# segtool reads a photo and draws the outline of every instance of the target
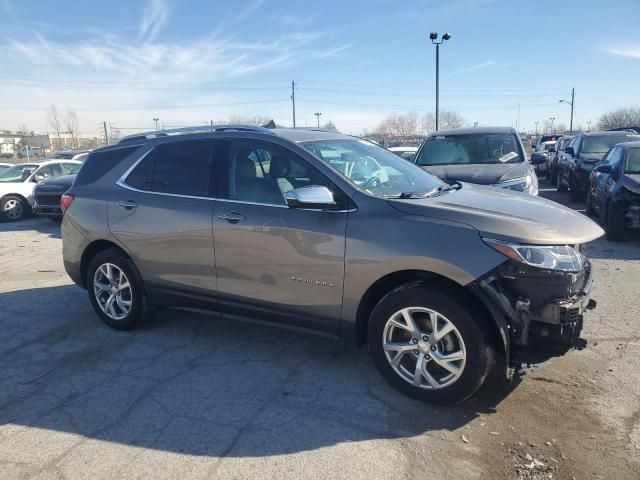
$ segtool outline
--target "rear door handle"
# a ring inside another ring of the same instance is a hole
[[[119,201],[118,200],[117,205],[124,208],[128,210],[134,209],[134,208],[138,207],[138,204],[135,202],[130,200],[128,201]]]
[[[237,223],[246,220],[246,217],[238,213],[234,212],[228,212],[216,216],[219,219],[228,221],[230,223]]]

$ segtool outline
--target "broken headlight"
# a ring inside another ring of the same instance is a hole
[[[586,258],[583,254],[571,246],[567,245],[546,246],[534,245],[526,245],[517,243],[513,243],[487,238],[482,239],[487,245],[511,259],[530,266],[544,269],[577,272],[582,270]]]

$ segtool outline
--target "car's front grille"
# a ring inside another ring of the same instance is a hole
[[[41,205],[54,206],[59,205],[60,200],[61,196],[60,194],[39,194],[35,196],[35,200],[37,204]]]
[[[580,318],[580,312],[579,307],[570,307],[572,308],[561,307],[561,323],[572,323],[577,322]]]

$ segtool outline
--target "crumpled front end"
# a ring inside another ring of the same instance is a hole
[[[582,328],[584,312],[596,307],[596,302],[590,297],[593,281],[593,266],[586,259],[580,272],[571,272],[542,269],[515,262],[510,260],[499,266],[488,275],[476,282],[475,288],[493,303],[494,307],[503,314],[508,326],[509,340],[512,348],[523,347],[565,349],[575,345]]]

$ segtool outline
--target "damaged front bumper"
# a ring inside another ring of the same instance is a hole
[[[507,356],[510,349],[521,347],[533,347],[547,349],[567,349],[575,344],[580,335],[585,311],[595,308],[596,302],[591,297],[593,281],[593,267],[587,259],[580,273],[539,269],[511,261],[505,262],[489,274],[476,282],[473,288],[492,313],[503,333]]]

